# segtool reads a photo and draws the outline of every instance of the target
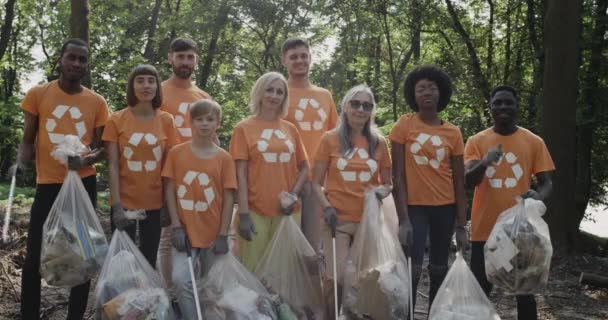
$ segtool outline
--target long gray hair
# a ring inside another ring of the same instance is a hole
[[[345,156],[352,151],[354,147],[351,135],[352,131],[347,118],[346,109],[351,99],[357,94],[362,92],[368,94],[371,98],[372,102],[374,106],[371,113],[370,119],[365,123],[362,134],[365,136],[368,142],[368,152],[371,158],[375,158],[375,152],[378,146],[379,142],[381,136],[377,129],[374,121],[374,117],[376,112],[376,103],[373,93],[369,87],[365,85],[357,85],[349,90],[342,99],[340,105],[341,110],[340,121],[336,129],[339,138],[340,146],[340,153]]]

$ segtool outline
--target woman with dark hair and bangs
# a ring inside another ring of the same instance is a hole
[[[173,118],[169,113],[159,110],[162,102],[162,98],[159,74],[153,66],[144,64],[136,66],[130,73],[127,85],[126,95],[128,107],[113,113],[108,121],[102,137],[108,154],[109,166],[112,229],[125,230],[134,240],[136,228],[135,219],[139,223],[140,234],[139,245],[141,251],[151,265],[155,267],[160,235],[160,211],[163,204],[161,169],[169,149],[176,144],[176,131]],[[126,210],[144,211],[137,219],[129,218],[124,214]]]
[[[391,130],[390,135],[394,185],[393,194],[399,218],[399,238],[408,256],[412,257],[412,292],[416,292],[417,284],[421,273],[428,231],[430,239],[429,263],[428,267],[430,279],[429,308],[448,270],[448,255],[452,235],[455,229],[459,249],[465,248],[468,239],[464,227],[466,220],[466,199],[464,185],[464,145],[462,135],[458,127],[439,117],[438,113],[446,108],[450,100],[452,92],[452,83],[448,75],[442,70],[434,66],[426,65],[415,69],[407,76],[404,86],[405,99],[415,113],[403,115]],[[416,301],[414,294],[414,306]]]

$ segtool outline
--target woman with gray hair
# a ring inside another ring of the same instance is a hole
[[[259,78],[252,89],[249,104],[252,115],[236,125],[230,143],[230,152],[236,163],[237,180],[238,220],[240,260],[247,269],[253,272],[271,239],[280,221],[280,215],[289,215],[300,210],[296,201],[309,172],[307,156],[299,134],[295,126],[281,118],[286,114],[288,103],[287,82],[283,75],[276,72],[269,72]],[[279,195],[283,192],[290,193],[293,201],[286,203],[279,200]]]
[[[341,291],[343,273],[348,252],[362,216],[364,205],[364,192],[370,188],[376,188],[377,196],[381,199],[389,195],[392,189],[391,172],[391,161],[386,141],[375,127],[374,120],[376,109],[376,103],[371,89],[363,84],[350,89],[342,99],[340,121],[336,129],[326,132],[323,136],[314,158],[313,183],[323,209],[326,223],[322,227],[321,245],[327,261],[331,262],[333,258],[332,237],[335,233],[336,245],[336,267],[339,290]],[[326,297],[333,297],[333,263],[327,263],[326,274],[324,278],[324,287],[326,291]],[[333,302],[326,301],[329,308],[334,306]],[[321,187],[325,181],[325,190]],[[343,295],[339,291],[338,298]]]

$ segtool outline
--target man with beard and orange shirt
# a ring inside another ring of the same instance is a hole
[[[308,155],[314,155],[324,133],[335,128],[338,121],[338,116],[333,98],[329,91],[311,84],[309,79],[311,58],[308,42],[298,38],[286,40],[282,46],[282,64],[287,70],[288,76],[289,105],[286,120],[294,124],[298,130],[305,148]],[[321,211],[319,201],[315,195],[311,179],[308,179],[301,191],[302,203],[302,211],[301,222],[302,230],[308,240],[315,250],[319,250]]]
[[[192,132],[190,126],[190,119],[189,112],[191,104],[202,99],[211,99],[210,95],[196,86],[192,79],[193,72],[198,62],[197,45],[194,40],[187,38],[176,38],[170,44],[168,56],[168,62],[172,68],[172,74],[170,78],[162,83],[162,90],[163,102],[161,106],[161,110],[171,113],[174,117],[176,127],[178,132],[177,137],[179,142],[186,142],[192,140]],[[169,218],[165,210],[163,210],[161,220],[162,225],[161,238],[158,253],[158,269],[168,288],[172,288],[171,278],[172,272],[172,261],[171,228],[168,226],[169,222]]]

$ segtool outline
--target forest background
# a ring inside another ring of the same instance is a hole
[[[1,0],[0,6],[0,181],[6,185],[8,169],[13,164],[22,134],[23,117],[19,105],[33,73],[42,70],[44,81],[54,80],[58,51],[66,37],[80,37],[89,41],[91,48],[91,72],[88,85],[107,99],[112,111],[125,108],[125,88],[128,72],[140,62],[156,65],[165,79],[171,72],[166,60],[168,44],[175,37],[184,36],[194,38],[199,44],[199,62],[194,78],[197,85],[212,95],[225,109],[219,138],[226,148],[234,125],[250,113],[247,106],[250,88],[261,74],[274,70],[285,72],[280,62],[280,45],[288,37],[300,36],[309,40],[313,49],[312,82],[333,92],[336,104],[349,87],[364,82],[373,88],[380,107],[375,121],[385,134],[401,114],[411,111],[403,98],[403,82],[408,72],[420,64],[434,64],[446,70],[454,81],[455,91],[451,103],[441,116],[460,127],[466,138],[492,124],[487,108],[490,89],[498,84],[507,84],[519,89],[519,124],[544,138],[557,166],[554,176],[554,190],[545,219],[549,223],[554,243],[564,250],[599,248],[599,252],[608,253],[608,242],[581,235],[579,227],[589,205],[605,207],[608,178],[608,127],[607,0],[340,0],[336,1],[310,0],[131,0]],[[18,178],[18,186],[34,186],[34,172]],[[100,191],[107,189],[107,171],[101,163]]]

